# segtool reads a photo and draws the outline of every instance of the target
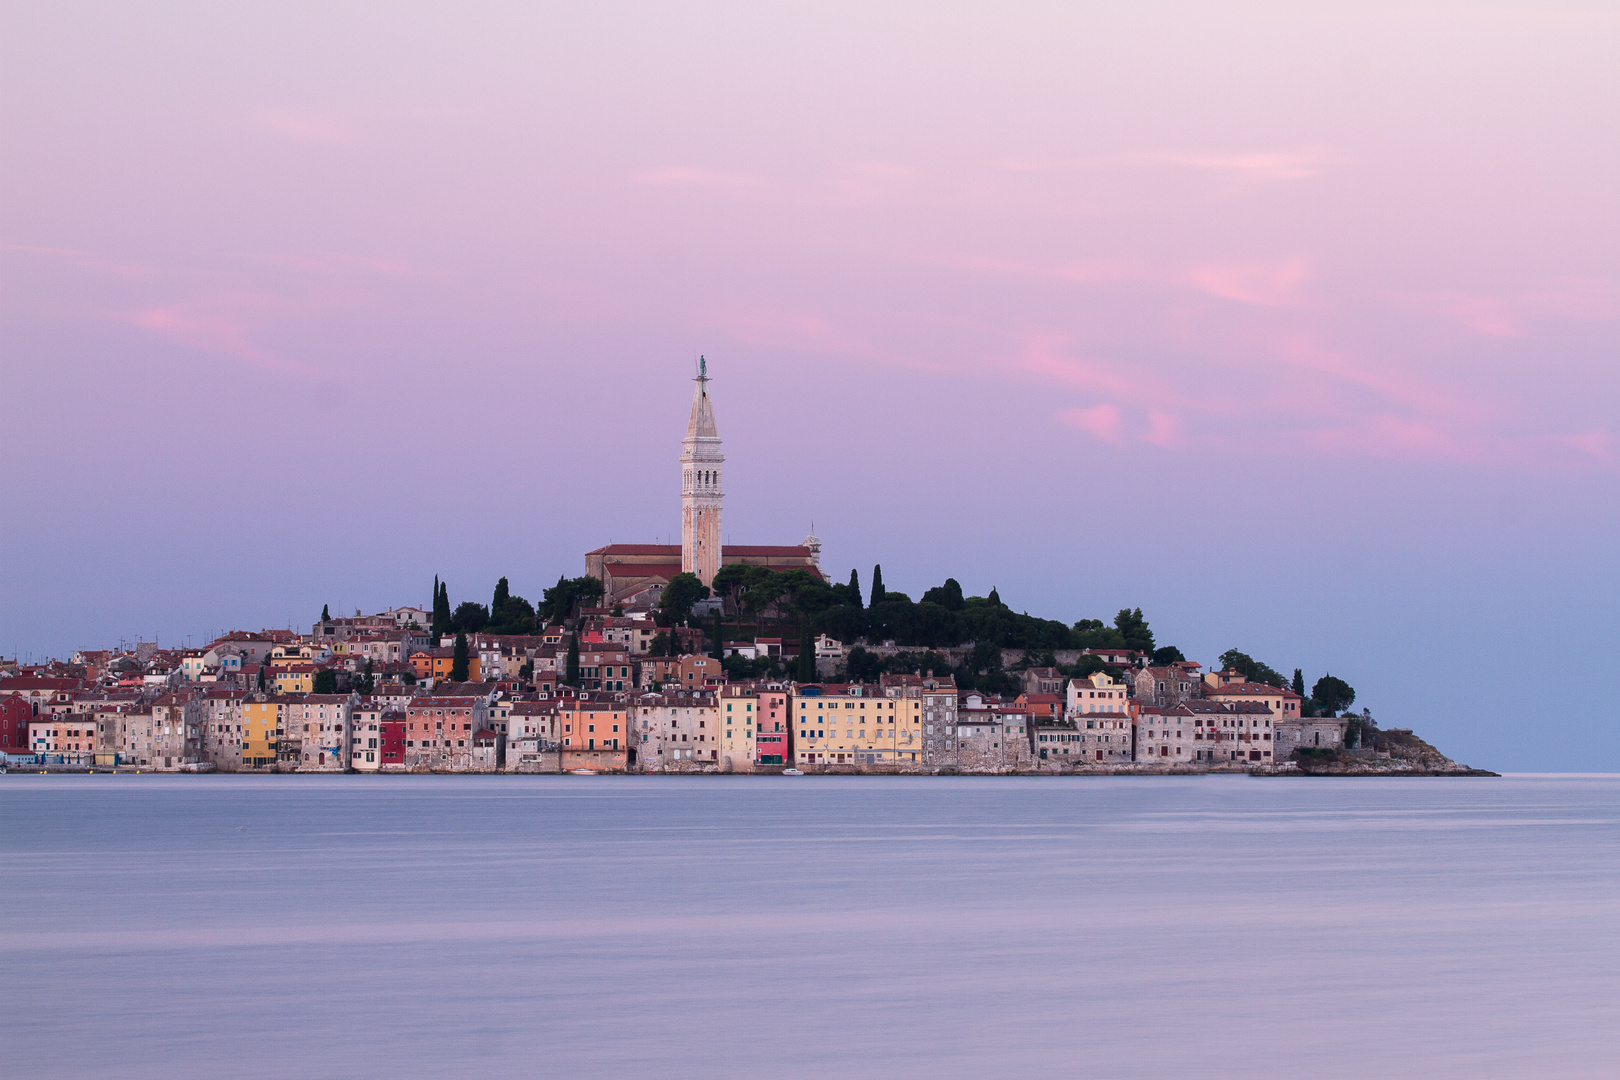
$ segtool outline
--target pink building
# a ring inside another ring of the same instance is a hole
[[[774,684],[762,684],[757,694],[758,717],[756,739],[756,763],[761,764],[791,764],[793,760],[791,721],[791,696],[786,689]]]

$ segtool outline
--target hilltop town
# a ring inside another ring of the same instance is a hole
[[[1157,642],[1140,608],[1069,624],[1012,611],[996,593],[968,597],[953,578],[913,599],[884,587],[880,565],[864,591],[857,572],[836,583],[821,568],[821,543],[813,533],[796,545],[721,545],[724,464],[705,360],[700,362],[681,454],[682,544],[616,544],[586,552],[584,575],[560,578],[533,604],[497,581],[489,604],[465,600],[452,610],[447,583],[434,579],[430,604],[336,618],[326,608],[308,630],[234,631],[196,649],[89,649],[43,664],[0,663],[0,749],[11,766],[243,772],[928,772],[1466,772],[1408,732],[1381,732],[1345,681],[1325,673],[1310,688],[1234,648],[1208,668]]]

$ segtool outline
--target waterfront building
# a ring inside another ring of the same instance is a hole
[[[756,695],[758,716],[755,752],[755,762],[764,765],[787,765],[793,762],[791,711],[792,696],[787,684],[775,682],[757,684]]]
[[[356,696],[339,694],[323,695],[311,693],[287,700],[283,712],[284,743],[294,744],[296,748],[294,760],[299,771],[343,771],[347,768],[351,734],[350,730],[353,706]],[[284,746],[284,756],[293,756],[292,746]]]
[[[382,737],[381,727],[387,707],[375,697],[360,697],[353,704],[350,719],[350,734],[348,756],[349,767],[360,772],[374,772],[380,770],[380,744]]]
[[[382,713],[379,719],[378,771],[403,771],[406,767],[407,718],[405,711],[390,707]]]
[[[630,746],[629,730],[631,707],[625,695],[583,694],[578,697],[560,700],[558,704],[558,717],[562,732],[562,745],[565,750],[628,750]]]
[[[216,686],[203,693],[202,700],[203,712],[202,757],[220,770],[235,771],[241,768],[243,763],[243,704],[247,697],[246,692],[232,686]]]
[[[70,713],[56,716],[47,715],[30,718],[27,725],[27,749],[53,763],[83,765],[93,764],[98,741],[96,727],[92,716]]]
[[[634,730],[632,746],[635,750],[637,767],[642,771],[686,771],[717,767],[719,747],[717,738],[719,711],[716,693],[711,690],[683,690],[657,694],[642,694],[631,703]]]
[[[722,771],[730,772],[750,771],[755,757],[758,696],[755,686],[750,683],[728,683],[721,690],[717,716],[720,744],[718,763]]]
[[[839,766],[884,766],[894,768],[921,764],[924,709],[921,684],[916,684],[917,695],[908,697],[905,681],[916,676],[897,676],[878,684],[797,684],[793,689],[790,709],[794,728],[794,756],[796,763],[818,767]]]
[[[1193,699],[1171,705],[1141,705],[1137,718],[1137,760],[1165,764],[1209,763],[1214,760],[1212,753],[1216,748],[1208,741],[1209,735],[1205,725],[1217,714],[1225,713],[1219,704]]]
[[[245,698],[241,706],[242,724],[241,766],[245,768],[267,768],[275,766],[277,762],[279,741],[281,737],[283,708],[281,699],[262,695]]]
[[[1032,720],[1029,728],[1036,762],[1041,765],[1075,765],[1084,763],[1086,755],[1083,736],[1072,721],[1042,721]]]
[[[471,770],[473,757],[471,751],[474,732],[486,726],[487,700],[480,696],[461,696],[451,697],[423,696],[413,700],[406,708],[405,763],[410,770],[455,771],[462,772]]]

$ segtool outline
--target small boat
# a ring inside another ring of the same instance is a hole
[[[582,768],[569,771],[571,775],[582,776],[592,776],[597,775],[596,771]]]
[[[782,771],[780,775],[787,776],[801,776],[805,775],[802,771],[794,768],[790,768]]]

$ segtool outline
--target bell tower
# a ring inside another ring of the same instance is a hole
[[[724,460],[707,389],[706,360],[700,356],[700,367],[681,457],[682,475],[682,571],[694,573],[705,586],[710,586],[721,565],[721,506],[722,500],[721,467]]]

